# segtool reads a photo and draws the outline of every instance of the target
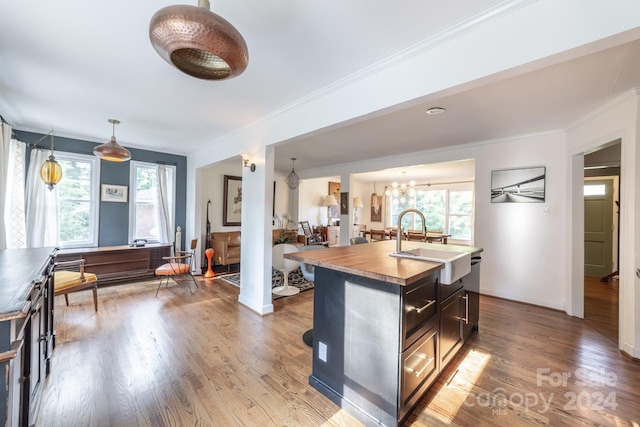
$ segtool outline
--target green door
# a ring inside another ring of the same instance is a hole
[[[593,180],[585,181],[585,194],[584,198],[585,228],[584,246],[585,260],[584,275],[594,277],[603,277],[611,273],[613,269],[613,180],[607,179],[603,180]]]

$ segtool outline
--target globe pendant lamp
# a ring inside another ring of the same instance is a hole
[[[285,182],[291,190],[293,190],[297,189],[299,185],[300,179],[296,173],[295,174],[294,166],[296,158],[291,158],[292,162],[292,170],[289,174],[285,179]]]
[[[128,150],[117,143],[115,136],[115,125],[121,122],[112,118],[107,121],[113,125],[113,130],[111,140],[107,143],[96,146],[93,150],[93,154],[106,161],[121,162],[130,160],[131,154]]]
[[[235,27],[223,18],[211,12],[209,0],[198,0],[198,6],[182,5],[173,5],[162,8],[152,17],[149,28],[149,37],[154,48],[163,59],[188,75],[201,79],[212,80],[221,80],[235,77],[241,74],[246,69],[248,62],[248,50],[244,39]]]
[[[47,186],[49,190],[53,190],[54,186],[61,180],[62,176],[62,169],[58,162],[55,160],[54,153],[54,141],[53,132],[54,131],[50,132],[51,140],[51,152],[48,160],[43,163],[40,169],[40,176],[43,181]]]

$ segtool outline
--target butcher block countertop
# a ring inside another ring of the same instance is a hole
[[[334,247],[324,250],[316,250],[288,253],[284,255],[286,258],[304,262],[308,264],[404,286],[438,271],[444,267],[442,263],[394,257],[388,255],[396,250],[396,240],[389,240],[348,246]],[[402,251],[419,247],[426,247],[445,250],[455,250],[469,252],[473,255],[481,252],[483,249],[467,246],[449,245],[408,241],[402,241]]]

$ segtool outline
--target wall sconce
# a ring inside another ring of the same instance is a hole
[[[251,172],[255,172],[256,167],[255,163],[248,164],[250,160],[247,158],[243,158],[243,166],[250,169]]]
[[[54,141],[53,130],[39,140],[38,143],[47,136],[51,136],[51,151],[48,160],[43,163],[40,169],[40,176],[43,181],[47,186],[49,190],[53,190],[54,186],[61,180],[62,176],[62,169],[58,162],[55,160],[54,153]]]

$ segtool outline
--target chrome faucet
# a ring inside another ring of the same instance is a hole
[[[419,215],[422,218],[423,230],[426,236],[427,229],[426,228],[426,221],[425,217],[423,213],[417,209],[413,208],[409,208],[404,210],[399,214],[397,226],[398,230],[396,237],[397,241],[396,246],[396,253],[401,253],[401,244],[403,232],[401,224],[401,220],[406,213],[413,212]]]

